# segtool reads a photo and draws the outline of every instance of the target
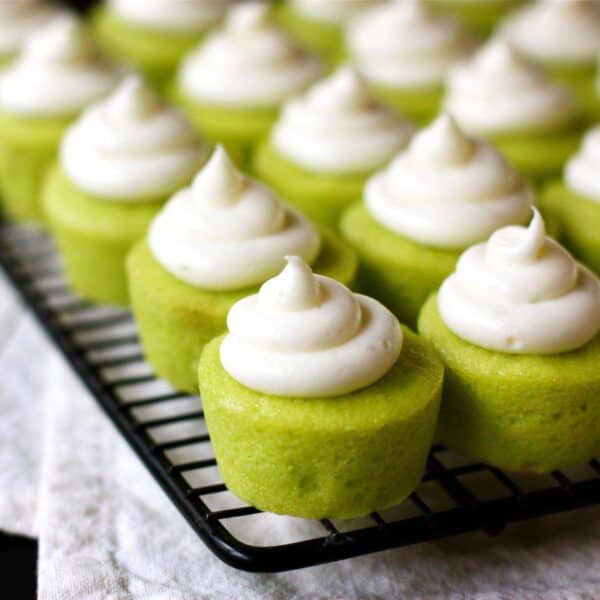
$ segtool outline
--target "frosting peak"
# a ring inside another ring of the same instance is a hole
[[[462,248],[485,239],[498,228],[508,224],[525,222],[534,197],[531,190],[495,149],[484,141],[468,137],[450,115],[442,115],[415,136],[407,149],[396,157],[387,169],[373,176],[366,185],[364,195],[366,207],[373,218],[386,228],[417,243],[449,249]]]
[[[600,171],[600,125],[592,129],[585,135],[582,146],[579,152],[567,163],[565,171],[565,178],[567,186],[577,193],[592,201],[600,203],[600,177],[597,176]]]
[[[281,274],[263,284],[258,294],[249,296],[236,303],[230,310],[227,321],[229,332],[221,344],[220,355],[223,367],[234,379],[256,391],[274,395],[303,397],[334,396],[349,393],[375,383],[391,369],[401,352],[403,337],[398,321],[386,308],[371,298],[355,294],[333,279],[313,274],[310,268],[298,257],[287,257],[288,263]]]
[[[130,75],[107,101],[106,106],[107,115],[116,122],[143,121],[151,119],[163,108],[158,98],[147,88],[139,77]]]
[[[371,104],[371,99],[365,85],[361,80],[353,69],[349,67],[342,67],[330,78],[316,84],[308,93],[308,101],[316,107],[325,111],[353,111],[366,108]]]
[[[174,195],[151,225],[148,237],[150,248],[157,260],[177,278],[191,285],[208,290],[220,291],[239,290],[258,285],[281,270],[286,254],[297,254],[310,263],[316,259],[320,250],[320,238],[312,224],[298,212],[281,202],[270,189],[240,173],[230,160],[223,148],[218,146],[210,160],[196,177],[192,185]]]
[[[583,346],[597,335],[600,329],[600,282],[589,270],[575,262],[568,252],[555,241],[545,236],[543,219],[536,210],[528,228],[510,226],[494,233],[487,243],[482,243],[470,248],[462,254],[455,271],[441,286],[438,298],[439,311],[447,326],[460,337],[481,347],[504,353],[553,354],[571,351]]]
[[[269,12],[269,6],[265,2],[259,1],[249,1],[229,11],[227,18],[226,25],[229,30],[240,32],[251,32],[265,26],[267,23]]]

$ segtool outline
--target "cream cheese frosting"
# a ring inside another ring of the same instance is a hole
[[[200,31],[217,23],[225,13],[230,0],[109,0],[108,4],[111,11],[122,19],[138,25],[159,30],[186,31]]]
[[[279,105],[282,101],[304,89],[319,76],[321,69],[318,60],[299,49],[284,32],[269,22],[269,7],[267,3],[254,1],[232,6],[228,12],[225,26],[210,36],[184,60],[178,75],[180,86],[188,95],[200,102],[233,107],[271,107]]]
[[[438,15],[427,7],[423,0],[394,0],[385,4],[366,11],[351,21],[348,27],[346,36],[347,44],[357,68],[363,77],[374,84],[396,88],[420,88],[441,86],[449,68],[459,60],[464,59],[472,48],[472,41],[456,22]]]
[[[587,199],[600,203],[600,124],[588,132],[584,138],[580,152],[573,157],[567,164],[565,170],[565,181],[567,186],[572,190],[583,196]]]
[[[318,22],[336,26],[341,26],[361,11],[367,8],[381,4],[383,0],[288,0],[294,12],[304,17]]]
[[[242,299],[231,308],[227,321],[229,333],[221,343],[220,356],[223,367],[238,382],[258,392],[279,396],[306,397],[335,396],[350,393],[375,383],[391,369],[400,355],[403,343],[403,335],[398,321],[387,308],[371,298],[353,293],[339,282],[324,276],[314,275],[309,267],[299,257],[289,256],[287,265],[279,275],[263,284],[258,293]]]
[[[11,55],[19,51],[27,38],[41,26],[60,14],[64,11],[52,4],[43,0],[6,0],[0,3],[0,57]]]
[[[366,207],[373,218],[387,229],[421,244],[450,249],[462,249],[472,244],[486,239],[498,228],[508,224],[526,223],[533,200],[532,190],[489,143],[466,136],[449,115],[441,115],[428,127],[415,136],[406,150],[396,157],[388,168],[372,177],[366,185],[364,196]]]
[[[106,200],[134,202],[163,197],[172,193],[189,182],[205,160],[208,148],[198,137],[189,123],[176,111],[161,103],[139,78],[132,76],[123,82],[109,98],[90,107],[67,132],[61,145],[60,156],[61,165],[70,180],[80,189]]]
[[[449,75],[445,107],[467,131],[483,135],[496,133],[531,132],[556,129],[569,123],[575,112],[575,104],[568,90],[551,81],[541,69],[518,54],[509,44],[502,40],[492,40],[468,61],[453,68]]]
[[[41,28],[27,42],[20,57],[0,73],[0,107],[6,111],[26,116],[66,116],[75,114],[92,102],[108,94],[118,81],[118,74],[115,69],[100,60],[89,38],[84,25],[74,17],[66,14],[56,18]]]
[[[272,131],[271,142],[279,152],[300,166],[315,172],[326,173],[367,172],[386,164],[394,154],[406,146],[414,130],[412,124],[372,100],[364,83],[353,70],[347,67],[343,67],[330,77],[318,83],[302,96],[292,99],[285,104],[281,114]]]
[[[581,347],[594,338],[600,330],[600,282],[589,270],[576,262],[560,244],[545,235],[544,221],[537,210],[529,227],[511,226],[497,230],[488,241],[469,248],[460,258],[455,272],[441,286],[438,297],[438,306],[442,319],[450,330],[463,339],[485,349],[508,354],[555,354],[571,351]]]
[[[520,51],[533,59],[548,63],[571,64],[593,64],[600,49],[600,2],[596,0],[540,0],[522,8],[507,19],[500,31],[500,35],[507,39]]]
[[[311,264],[320,252],[320,236],[311,223],[297,211],[279,201],[272,191],[258,182],[247,177],[237,170],[222,147],[218,147],[207,164],[196,177],[191,187],[176,193],[154,220],[148,234],[149,246],[156,260],[175,277],[193,286],[212,291],[239,290],[260,284],[280,271],[284,264],[284,256],[293,252]]]

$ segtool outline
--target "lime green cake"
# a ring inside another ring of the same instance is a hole
[[[369,86],[374,98],[375,97],[396,111],[421,125],[427,125],[439,112],[443,98],[443,88],[412,89],[406,89],[402,90],[373,84]]]
[[[419,318],[419,333],[433,343],[446,366],[444,391],[437,436],[448,447],[469,457],[507,470],[542,473],[569,467],[587,461],[600,453],[600,368],[600,335],[578,350],[556,355],[523,355],[492,352],[464,341],[450,331],[442,320],[437,307],[437,298],[434,294],[426,303]]]
[[[206,291],[181,281],[171,274],[154,258],[145,239],[137,244],[127,259],[127,268],[132,309],[137,322],[143,347],[148,360],[158,374],[169,381],[177,389],[188,391],[197,391],[197,365],[203,347],[209,340],[225,331],[227,314],[232,305],[243,297],[256,292],[257,288],[226,292],[216,292]],[[353,251],[334,234],[323,228],[321,252],[314,265],[315,271],[333,278],[347,285],[351,284],[355,276],[357,261]]]
[[[237,382],[222,368],[219,353],[222,338],[216,338],[206,346],[200,360],[199,383],[206,420],[220,473],[229,489],[243,500],[263,510],[306,518],[349,518],[364,515],[399,503],[411,493],[421,480],[436,423],[444,370],[428,344],[404,328],[404,344],[398,361],[387,374],[373,385],[353,393],[333,398],[300,398],[269,396],[255,392]]]
[[[55,159],[61,137],[71,121],[72,117],[37,118],[14,115],[0,110],[0,180],[2,184],[1,205],[7,216],[17,220],[39,222],[43,220],[43,214],[40,202],[40,191],[48,170]]]
[[[134,243],[144,235],[152,219],[159,210],[166,198],[151,199],[134,203],[117,201],[109,202],[86,193],[74,186],[60,168],[56,167],[50,173],[43,194],[43,203],[48,225],[56,240],[65,265],[67,275],[74,290],[83,297],[90,300],[115,305],[128,305],[128,297],[125,268],[125,258]]]
[[[540,207],[545,215],[560,222],[561,226],[561,232],[560,239],[575,256],[598,274],[600,274],[600,204],[584,197],[571,190],[561,182],[555,182],[547,187],[544,191],[540,203]]]
[[[199,42],[204,32],[193,31],[187,32],[160,30],[131,23],[116,15],[107,6],[100,6],[94,12],[92,18],[92,26],[98,44],[105,54],[117,62],[128,65],[140,72],[149,83],[159,91],[163,90],[171,80],[182,58]]]
[[[371,173],[335,174],[322,174],[314,173],[297,165],[277,151],[269,141],[264,141],[257,148],[253,155],[252,170],[260,178],[276,190],[285,200],[299,209],[313,220],[330,226],[335,227],[343,210],[350,204],[361,197],[363,186]]]

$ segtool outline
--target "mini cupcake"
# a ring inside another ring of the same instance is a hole
[[[297,211],[281,203],[274,193],[260,183],[245,176],[235,168],[223,148],[219,146],[206,166],[196,177],[192,186],[177,193],[154,220],[145,239],[138,244],[128,258],[129,284],[132,306],[147,359],[158,374],[166,379],[177,389],[192,391],[197,390],[197,364],[203,347],[209,340],[225,331],[227,313],[234,303],[255,291],[260,284],[281,270],[286,253],[299,254],[318,271],[349,284],[353,280],[356,268],[355,254],[331,232],[317,229]]]
[[[0,66],[4,65],[16,56],[24,44],[27,38],[39,28],[59,15],[63,11],[53,4],[44,0],[21,0],[17,1],[0,3]]]
[[[200,361],[199,384],[208,428],[220,472],[228,488],[245,501],[263,510],[308,518],[351,518],[396,505],[409,495],[421,480],[436,424],[444,370],[431,347],[399,322],[385,307],[369,297],[355,294],[331,278],[315,275],[299,257],[288,257],[288,264],[280,275],[266,282],[258,293],[238,301],[228,313],[228,333],[207,344]]]
[[[496,231],[488,242],[473,246],[461,256],[456,270],[426,304],[419,319],[419,331],[434,344],[447,367],[443,402],[437,436],[442,443],[468,457],[511,471],[544,472],[570,467],[591,459],[600,453],[600,335],[600,283],[592,273],[578,263],[556,242],[545,236],[543,220],[537,212],[529,228],[512,226]]]
[[[350,56],[358,71],[368,83],[374,95],[408,116],[420,122],[429,122],[437,113],[442,100],[444,79],[450,67],[459,60],[464,59],[473,47],[472,38],[464,32],[458,24],[435,13],[421,0],[396,0],[366,11],[352,21],[347,29],[346,42]]]
[[[93,26],[98,42],[104,51],[115,60],[131,66],[142,73],[149,83],[159,89],[163,89],[173,76],[182,58],[194,47],[207,31],[219,22],[226,10],[230,0],[110,0],[96,10],[93,17]]]
[[[420,309],[428,297],[454,269],[462,250],[474,243],[485,240],[499,227],[527,222],[534,196],[531,189],[494,148],[485,142],[468,137],[460,131],[451,117],[443,114],[431,125],[416,135],[407,149],[398,155],[388,168],[374,175],[365,186],[364,200],[347,209],[339,222],[342,234],[356,250],[360,258],[359,287],[382,301],[405,323],[414,326]]]
[[[452,17],[469,29],[481,35],[486,35],[491,32],[505,14],[523,4],[525,0],[428,0],[433,8],[445,13]]]
[[[596,0],[538,0],[508,17],[500,31],[500,35],[509,41],[519,52],[543,66],[547,72],[571,88],[584,111],[598,102],[594,87],[596,58],[600,51],[600,2]]]
[[[328,64],[335,64],[343,54],[343,32],[345,24],[364,9],[382,4],[384,0],[308,0],[285,0],[277,11],[277,18],[299,43],[323,58]]]
[[[445,107],[466,131],[486,138],[493,142],[521,173],[535,180],[540,180],[559,174],[566,159],[577,149],[582,128],[572,96],[568,90],[554,83],[536,66],[519,55],[505,41],[497,40],[491,42],[479,51],[472,60],[455,68],[449,76]]]
[[[258,146],[253,158],[253,170],[280,193],[282,197],[299,208],[316,221],[336,225],[342,210],[361,196],[363,186],[370,175],[383,166],[400,150],[405,147],[414,131],[412,124],[383,106],[372,100],[363,82],[351,69],[344,67],[329,78],[317,84],[305,94],[287,102],[267,141]]]
[[[598,274],[600,273],[600,125],[585,135],[581,151],[566,164],[563,183],[559,181],[549,185],[543,194],[542,207],[547,214],[558,220],[561,226],[561,239],[570,250]]]
[[[55,159],[60,139],[71,121],[89,104],[110,92],[118,80],[116,71],[99,59],[88,39],[84,26],[73,17],[63,15],[44,27],[28,41],[21,56],[0,72],[0,180],[3,192],[2,204],[8,215],[16,219],[41,220],[40,187],[49,167]]]
[[[269,5],[263,2],[248,2],[230,8],[224,28],[211,35],[185,59],[178,73],[177,81],[171,93],[173,101],[184,110],[192,122],[211,140],[225,145],[233,157],[243,163],[253,145],[266,134],[275,120],[280,104],[287,98],[301,91],[320,75],[320,66],[317,59],[304,53],[280,30],[268,21]]]
[[[61,144],[59,165],[50,172],[43,194],[44,206],[49,227],[55,236],[73,289],[85,299],[124,306],[128,301],[124,259],[132,245],[144,235],[149,224],[167,198],[190,181],[207,156],[207,147],[196,135],[191,126],[179,113],[161,104],[139,79],[131,76],[108,99],[89,108],[67,132]]]

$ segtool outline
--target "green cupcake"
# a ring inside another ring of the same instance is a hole
[[[500,150],[519,172],[536,182],[541,182],[559,174],[564,163],[577,147],[583,128],[583,120],[569,91],[553,82],[536,66],[517,54],[515,50],[503,40],[494,40],[480,50],[471,61],[455,68],[450,76],[444,106],[457,120],[465,130],[488,139]]]
[[[107,100],[89,108],[65,135],[61,147],[60,165],[51,172],[43,193],[43,202],[48,224],[57,241],[71,285],[78,294],[89,300],[118,305],[126,305],[128,300],[124,260],[132,245],[144,235],[149,224],[164,202],[174,191],[187,184],[205,159],[208,149],[181,115],[161,104],[137,78],[131,76]]]
[[[0,184],[2,188],[2,207],[8,216],[16,220],[41,221],[40,190],[48,169],[55,160],[60,140],[67,127],[82,109],[92,102],[105,95],[115,86],[118,80],[116,70],[100,61],[89,41],[84,26],[73,17],[64,15],[44,26],[28,41],[21,55],[0,73]]]
[[[566,2],[549,2],[545,0],[538,0],[509,15],[499,34],[506,39],[520,52],[546,69],[548,73],[571,89],[582,110],[589,114],[589,109],[595,104],[600,104],[596,96],[593,83],[595,78],[596,59],[600,51],[600,4],[595,0],[578,0]],[[595,116],[599,115],[596,109]]]
[[[330,278],[314,275],[298,257],[291,257],[282,274],[264,284],[258,293],[237,302],[228,313],[228,334],[209,343],[200,357],[199,384],[207,424],[220,473],[231,492],[262,510],[308,518],[353,518],[400,503],[417,487],[423,474],[436,423],[444,370],[429,344],[401,326],[385,307],[369,297],[356,295]]]
[[[446,366],[446,378],[437,436],[448,447],[469,457],[507,470],[543,473],[576,465],[597,456],[600,451],[600,368],[600,282],[591,272],[576,263],[560,245],[545,236],[542,218],[537,213],[529,228],[511,227],[498,230],[487,243],[472,247],[462,255],[455,273],[444,282],[439,293],[426,303],[419,318],[419,332],[433,343]]]
[[[351,60],[370,87],[373,95],[402,113],[420,123],[427,123],[437,115],[442,101],[445,77],[452,66],[467,56],[473,48],[473,39],[455,22],[437,14],[424,2],[414,0],[407,2],[391,2],[364,12],[349,24],[346,34],[346,44]]]
[[[354,0],[350,3],[346,0],[285,0],[276,10],[276,19],[301,45],[318,55],[328,64],[333,66],[339,62],[343,55],[343,35],[344,25],[358,13],[370,7],[382,4],[382,0]]]
[[[274,126],[269,139],[259,146],[253,156],[252,169],[262,179],[277,190],[284,199],[300,209],[314,220],[335,227],[343,209],[360,198],[364,184],[372,173],[383,166],[400,150],[405,147],[414,130],[410,123],[372,100],[364,83],[350,68],[343,67],[329,78],[317,84],[305,94],[286,103],[279,119]]]
[[[541,207],[545,214],[557,220],[561,226],[561,240],[575,256],[600,275],[600,184],[598,176],[600,169],[600,125],[586,135],[580,152],[569,161],[565,169],[564,182],[560,181],[553,182],[544,190]]]
[[[234,303],[257,290],[257,286],[281,269],[286,254],[298,253],[311,262],[316,270],[347,284],[353,281],[357,260],[351,249],[327,229],[316,230],[300,213],[280,203],[273,193],[261,184],[243,176],[233,165],[221,146],[196,178],[192,187],[177,193],[153,222],[147,237],[134,248],[127,261],[131,301],[146,356],[156,372],[178,389],[196,392],[198,359],[205,344],[225,331],[227,314]]]
[[[208,30],[215,26],[221,19],[230,0],[147,0],[143,2],[136,0],[110,0],[93,11],[92,24],[95,36],[100,46],[106,54],[116,61],[132,67],[143,75],[148,82],[158,90],[163,90],[172,79],[182,58],[197,45]]]
[[[318,60],[302,51],[279,29],[269,19],[268,3],[248,2],[231,7],[224,27],[207,37],[183,62],[169,93],[172,101],[184,111],[195,126],[211,141],[223,144],[240,166],[245,166],[251,149],[268,131],[275,120],[280,104],[287,98],[301,91],[317,78],[321,71]]]
[[[405,151],[398,155],[387,169],[373,176],[365,187],[364,201],[353,205],[344,212],[340,224],[342,235],[355,249],[359,257],[359,288],[379,299],[395,313],[401,321],[414,327],[421,307],[427,298],[454,269],[462,250],[474,243],[485,240],[498,228],[505,225],[524,223],[529,217],[533,196],[530,188],[489,144],[466,136],[451,117],[442,114],[432,125],[417,134]]]
[[[452,17],[474,32],[484,36],[492,32],[501,19],[505,15],[511,10],[523,4],[524,0],[428,0],[432,7]]]

